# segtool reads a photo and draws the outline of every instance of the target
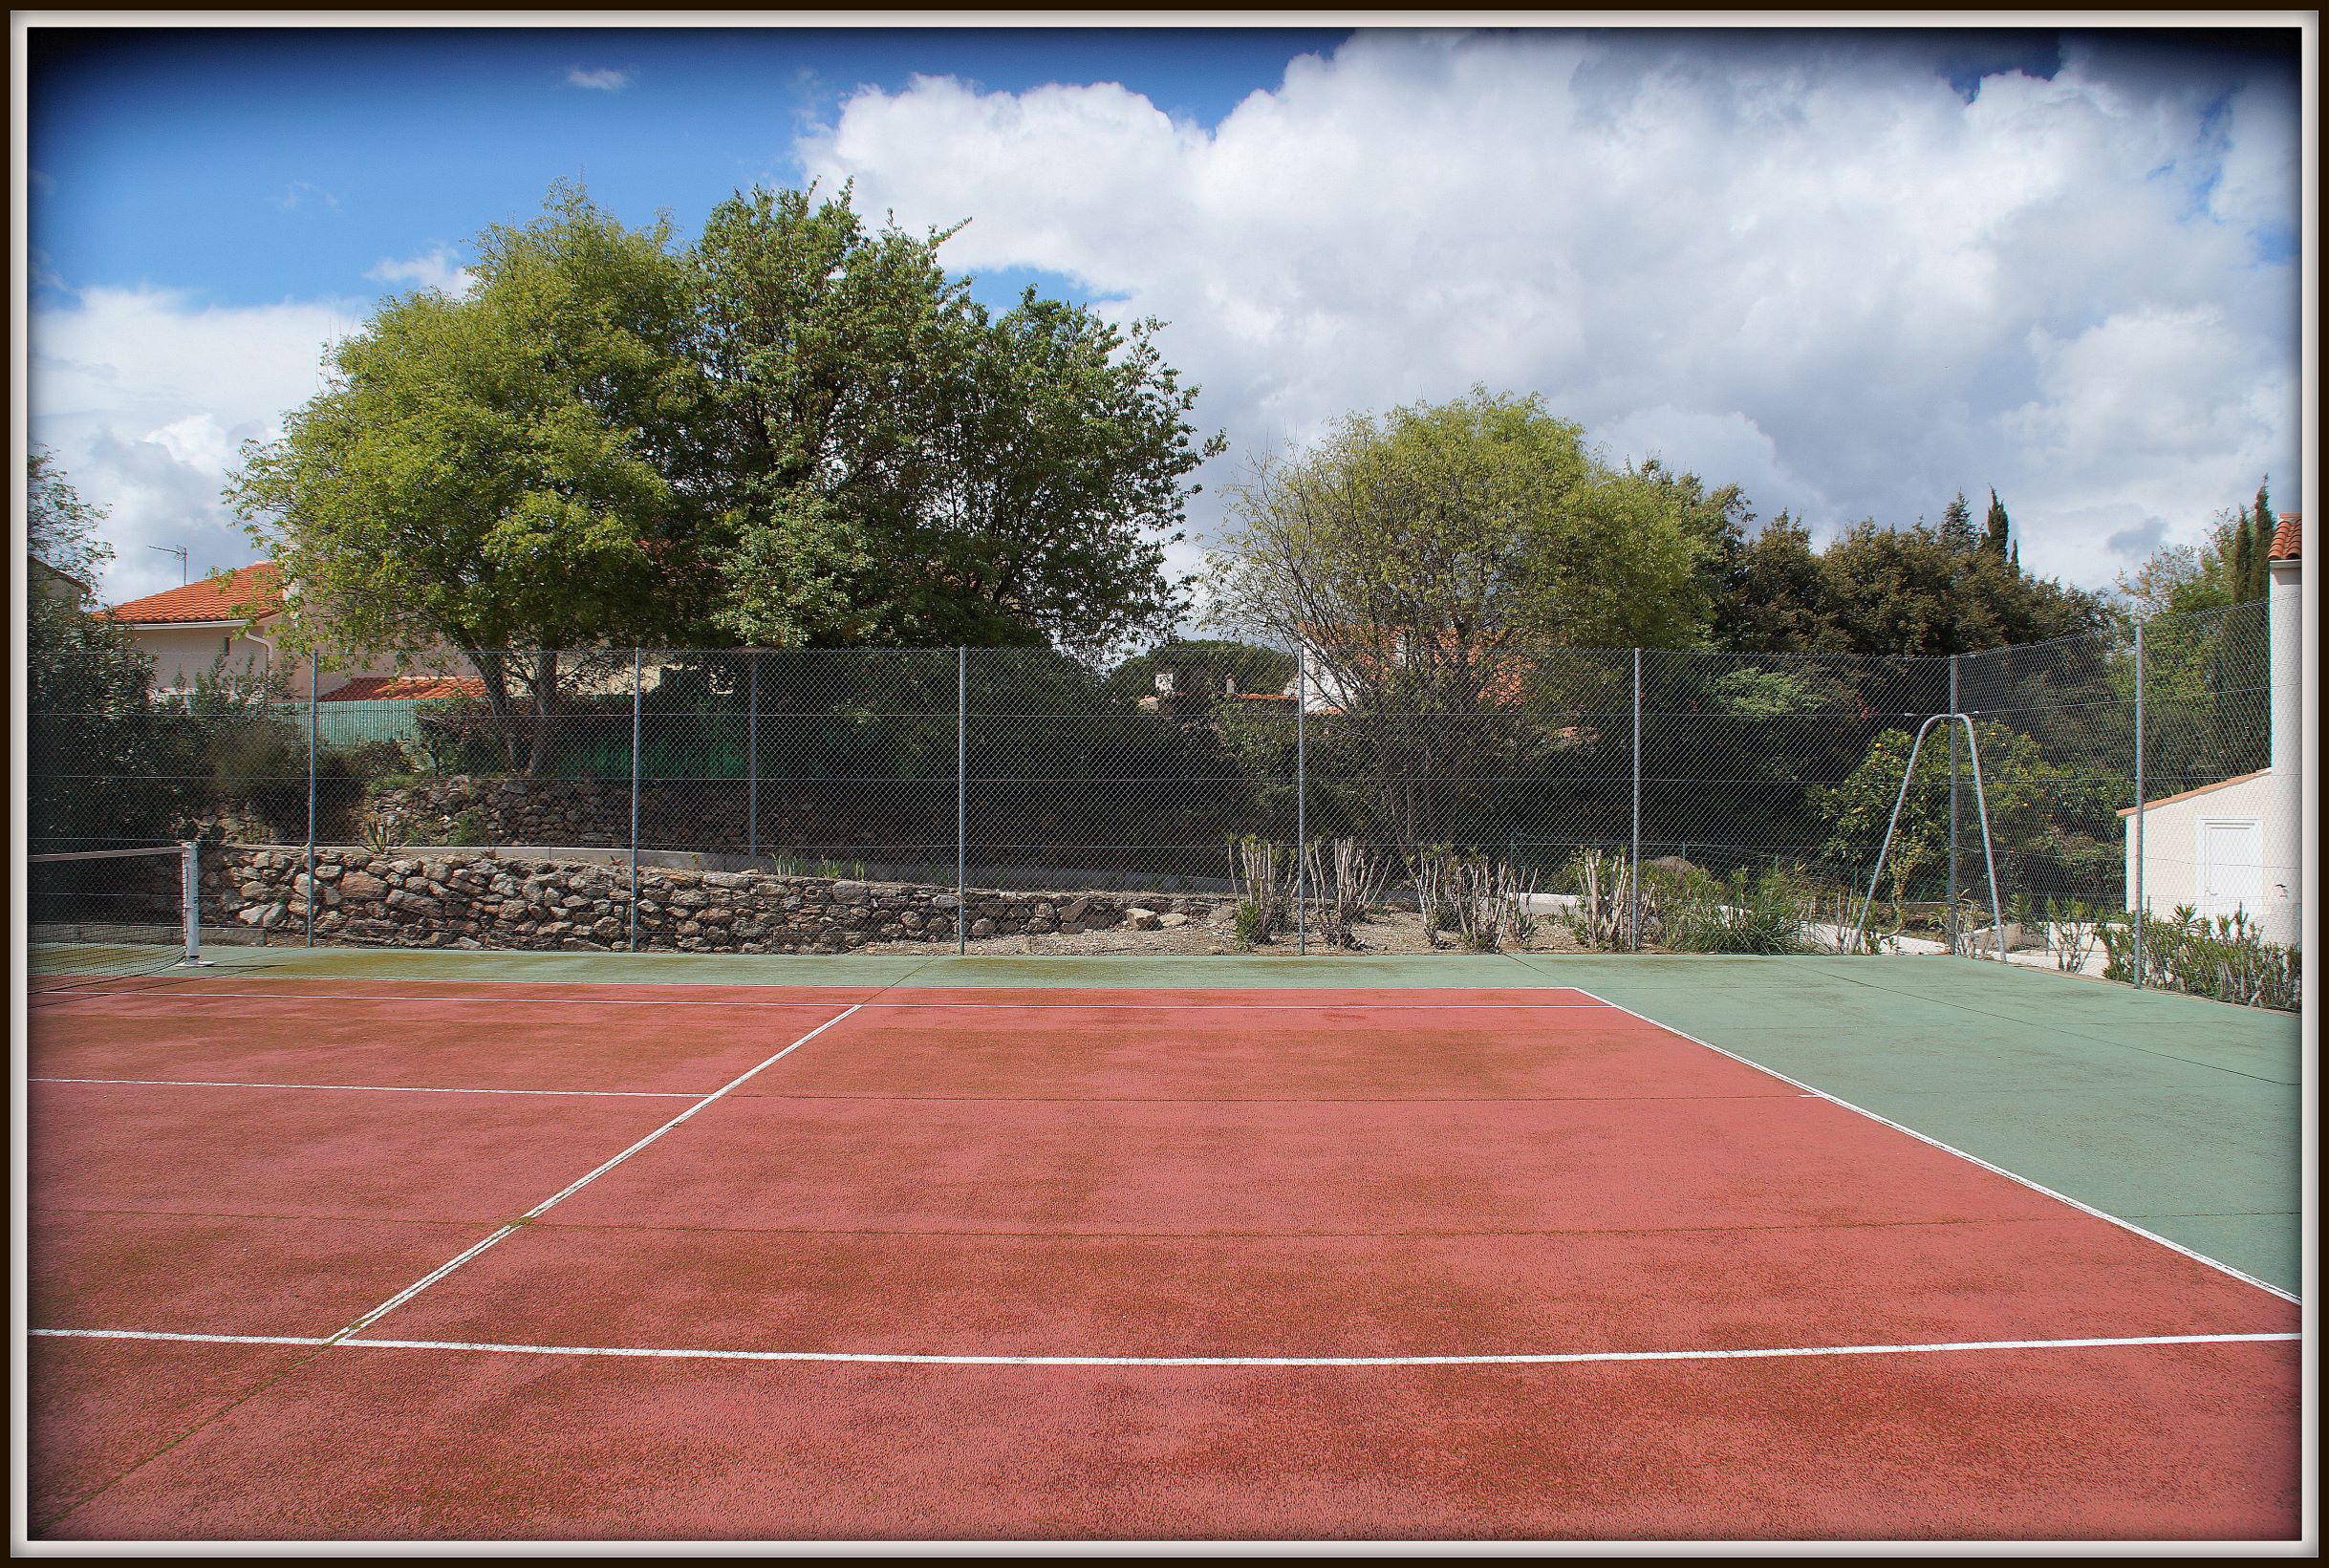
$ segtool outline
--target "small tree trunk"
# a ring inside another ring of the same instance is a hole
[[[513,770],[517,767],[517,720],[507,685],[506,658],[502,652],[471,649],[464,652],[483,678],[486,705],[493,723],[496,741],[503,754],[505,767]]]
[[[557,655],[553,650],[536,653],[533,671],[534,705],[532,743],[526,770],[528,776],[538,776],[547,770],[551,761],[554,739],[554,713],[556,690]]]

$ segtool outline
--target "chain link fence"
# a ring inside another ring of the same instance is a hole
[[[155,698],[126,711],[32,714],[30,749],[32,849],[45,856],[199,841],[222,863],[264,848],[305,881],[256,939],[313,941],[327,873],[464,849],[615,868],[588,900],[600,945],[639,945],[642,866],[936,891],[913,939],[968,942],[970,919],[943,913],[983,889],[1043,894],[1029,932],[1058,928],[1057,896],[1107,891],[1160,907],[1173,898],[1281,899],[1295,945],[1309,947],[1314,905],[1410,911],[1423,946],[1480,944],[1459,891],[1503,904],[1488,940],[1717,951],[1960,950],[2258,1000],[2274,984],[2198,971],[2250,963],[2249,946],[2295,949],[2298,886],[2294,616],[2279,631],[2262,601],[2088,635],[1945,658],[1412,646],[1402,637],[1246,654],[1245,682],[1174,647],[1108,668],[1047,649],[609,651],[514,654],[446,671],[454,695],[410,701],[309,699]],[[400,939],[384,918],[362,940]]]

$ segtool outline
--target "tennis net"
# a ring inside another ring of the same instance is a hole
[[[166,846],[34,854],[29,860],[27,915],[33,975],[119,975],[150,973],[200,959],[198,849],[192,843]]]

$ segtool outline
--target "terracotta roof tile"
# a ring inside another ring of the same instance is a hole
[[[413,700],[484,697],[485,683],[477,677],[433,676],[356,677],[333,691],[320,694],[318,702],[372,700]]]
[[[272,562],[260,562],[232,571],[117,605],[107,612],[113,619],[132,625],[161,625],[238,620],[275,613],[283,608],[279,569]]]
[[[2295,512],[2278,513],[2277,526],[2273,536],[2268,555],[2271,560],[2298,559],[2301,555],[2300,527],[2301,514]]]

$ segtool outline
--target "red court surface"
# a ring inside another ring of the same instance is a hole
[[[2299,1532],[2298,1308],[2286,1298],[1577,991],[1044,992],[256,981],[227,977],[36,997],[32,1035],[32,1531],[34,1538],[918,1538],[2290,1539]]]

